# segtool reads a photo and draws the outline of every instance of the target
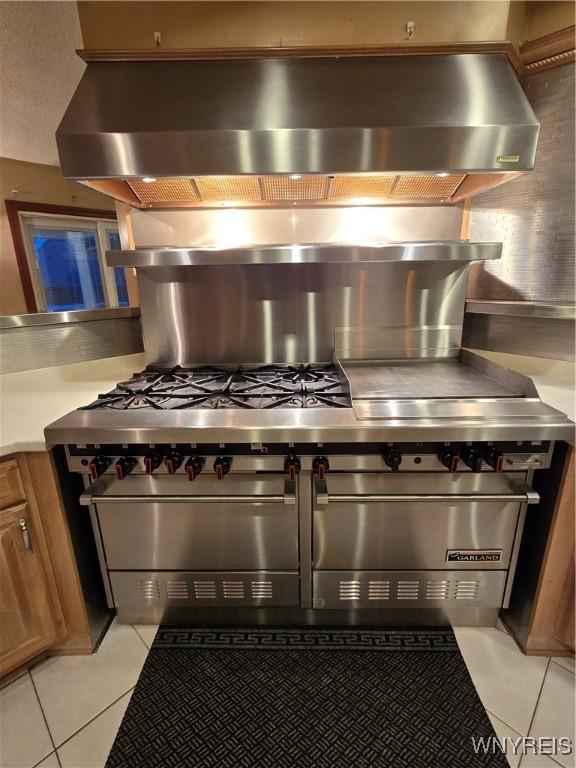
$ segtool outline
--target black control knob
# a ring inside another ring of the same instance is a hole
[[[203,466],[203,461],[200,457],[196,455],[192,455],[188,460],[185,465],[185,469],[188,475],[189,480],[194,481],[199,474],[202,470]]]
[[[386,465],[391,468],[391,470],[395,472],[399,471],[400,464],[402,463],[402,457],[400,451],[396,448],[390,447],[385,450],[383,456]]]
[[[164,461],[167,471],[169,475],[173,475],[181,465],[183,461],[184,457],[179,451],[175,450],[171,450],[165,457]]]
[[[312,468],[315,475],[321,480],[325,479],[326,474],[329,470],[329,462],[327,458],[323,456],[319,456],[313,459]]]
[[[144,456],[144,463],[146,474],[150,475],[159,467],[162,462],[162,457],[159,453],[155,452],[150,452]]]
[[[118,479],[121,480],[125,478],[135,467],[138,463],[136,457],[125,456],[119,458],[116,462],[114,466]]]
[[[482,456],[479,450],[475,448],[471,447],[465,449],[462,453],[462,458],[465,464],[474,472],[480,472],[482,468],[483,460]]]
[[[484,459],[486,463],[498,472],[502,471],[503,465],[504,456],[501,451],[493,447],[489,447],[484,455]]]
[[[438,456],[439,461],[451,472],[456,472],[458,468],[459,458],[460,458],[457,452],[451,449],[447,449],[440,452]]]
[[[109,457],[101,454],[97,454],[91,461],[89,465],[89,469],[91,477],[95,480],[101,476],[106,470],[110,466],[112,459]]]
[[[217,479],[221,480],[226,474],[230,472],[231,466],[231,459],[226,457],[216,457],[213,467],[216,473]]]
[[[285,471],[288,475],[291,481],[295,481],[297,476],[300,471],[301,465],[298,457],[293,454],[289,454],[285,460],[284,467]]]

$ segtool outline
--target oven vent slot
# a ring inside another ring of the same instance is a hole
[[[158,580],[138,580],[136,586],[136,593],[138,598],[149,600],[156,600],[160,599],[160,586]]]
[[[214,581],[193,581],[194,594],[195,598],[200,599],[216,599],[217,595],[216,589],[216,585]]]
[[[390,599],[390,581],[369,581],[368,586],[368,600],[386,600]]]
[[[361,596],[361,581],[339,581],[339,600],[358,600]]]
[[[242,599],[245,597],[244,590],[244,585],[242,581],[223,581],[222,584],[223,590],[223,594],[225,599]]]
[[[450,587],[451,583],[447,579],[442,581],[428,581],[427,583],[425,596],[427,600],[444,600],[449,598],[450,594]]]
[[[475,580],[466,581],[464,580],[460,580],[456,582],[455,597],[456,599],[473,600],[477,599],[479,588],[479,582]]]
[[[188,586],[186,581],[167,581],[166,586],[166,594],[169,599],[186,599],[189,597]]]
[[[251,582],[251,594],[253,598],[260,599],[270,599],[273,597],[272,582],[269,581],[265,582]]]
[[[419,581],[409,581],[399,580],[397,586],[397,600],[417,600],[419,596],[420,586]]]

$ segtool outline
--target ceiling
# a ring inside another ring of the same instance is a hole
[[[75,49],[83,47],[76,2],[38,2],[30,0],[26,2],[0,2],[0,71],[2,75],[2,86],[0,94],[0,156],[30,162],[54,165],[59,165],[55,136],[56,129],[79,81],[85,66],[75,53]]]

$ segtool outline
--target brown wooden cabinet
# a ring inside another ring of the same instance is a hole
[[[30,508],[26,503],[0,510],[0,672],[6,672],[50,647],[58,638],[58,608],[54,610],[50,581],[47,575],[42,555],[42,546],[32,519]]]
[[[548,653],[562,655],[575,649],[575,569],[574,565],[575,547],[575,450],[571,447],[565,462],[558,494],[556,500],[553,518],[531,617],[529,634],[526,643],[525,649],[527,653]]]
[[[45,452],[18,455],[0,460],[0,676],[28,662],[42,652],[90,652],[91,648],[88,623],[66,523],[49,454]]]

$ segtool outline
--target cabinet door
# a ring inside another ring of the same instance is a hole
[[[0,675],[10,671],[50,646],[57,639],[57,627],[53,613],[49,581],[44,566],[40,538],[36,536],[28,504],[23,503],[0,511]]]

